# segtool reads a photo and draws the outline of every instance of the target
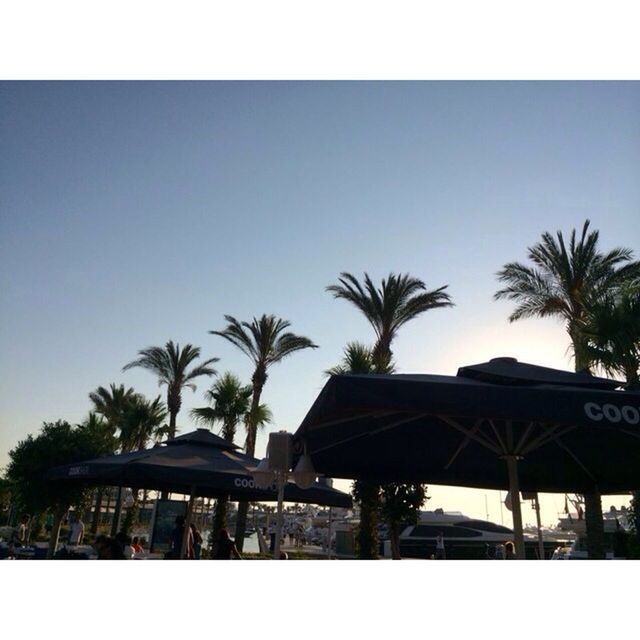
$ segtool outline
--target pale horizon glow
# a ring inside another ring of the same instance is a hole
[[[342,270],[379,279],[392,271],[420,276],[431,289],[447,283],[456,307],[428,313],[403,328],[393,348],[399,371],[454,374],[458,367],[503,355],[564,370],[573,368],[564,326],[553,319],[507,323],[512,304],[493,301],[497,271],[506,261],[525,260],[527,248],[545,231],[569,231],[589,218],[600,231],[602,248],[639,247],[640,84],[636,83],[535,83],[400,82],[4,83],[0,84],[0,192],[0,293],[3,311],[0,323],[0,467],[6,464],[8,450],[47,420],[81,421],[90,408],[88,393],[99,385],[124,383],[152,398],[160,392],[152,375],[140,370],[120,371],[139,349],[171,340],[201,346],[204,357],[219,357],[218,372],[233,371],[248,383],[252,371],[248,359],[208,330],[224,327],[224,313],[248,320],[267,312],[291,320],[293,331],[311,337],[321,348],[296,354],[271,369],[263,398],[275,415],[274,429],[295,430],[325,382],[324,371],[338,362],[346,341],[373,342],[372,330],[355,309],[324,292]],[[427,509],[441,508],[510,523],[496,492],[430,486]],[[195,427],[187,412],[202,403],[207,380],[200,380],[196,394],[185,390],[178,424],[183,432]],[[542,497],[543,523],[554,524],[565,503],[560,495]],[[621,496],[603,500],[603,507],[627,503]],[[264,454],[265,434],[258,438],[257,455]],[[525,523],[535,517],[523,508]]]

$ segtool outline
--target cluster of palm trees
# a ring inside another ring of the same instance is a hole
[[[554,236],[546,232],[528,251],[529,265],[516,262],[506,264],[496,275],[504,285],[494,296],[517,303],[509,319],[555,316],[565,321],[577,370],[599,369],[610,375],[624,375],[627,388],[639,388],[638,371],[640,364],[640,266],[629,249],[618,248],[603,253],[598,246],[599,236],[586,221],[580,234],[572,231],[568,244],[560,231]],[[247,323],[227,314],[225,328],[208,332],[227,340],[252,361],[253,369],[251,384],[244,384],[232,372],[224,372],[205,394],[208,405],[191,411],[194,421],[212,428],[219,424],[222,436],[231,442],[236,438],[238,425],[243,424],[246,432],[245,452],[254,456],[258,429],[271,422],[271,412],[261,400],[270,367],[297,351],[318,347],[307,337],[291,333],[289,321],[266,314]],[[182,391],[186,388],[194,389],[197,378],[216,376],[216,357],[200,362],[200,349],[188,343],[183,348],[169,340],[164,347],[150,347],[139,351],[137,359],[124,366],[124,371],[137,366],[153,372],[167,389],[166,407],[159,397],[151,401],[122,386],[98,389],[90,395],[96,413],[117,436],[122,452],[143,447],[152,439],[175,436],[177,416],[182,404]],[[404,325],[431,310],[454,306],[446,284],[429,291],[423,281],[408,274],[389,274],[377,287],[366,272],[362,281],[344,271],[336,283],[325,288],[336,299],[346,300],[363,314],[373,329],[372,345],[347,342],[342,362],[325,373],[386,374],[395,372],[392,345]],[[423,487],[392,484],[380,487],[363,478],[354,483],[354,493],[361,506],[360,557],[377,557],[377,516],[383,503],[388,513],[399,511],[393,508],[394,495],[418,509],[425,497]],[[590,495],[585,498],[591,557],[603,556],[600,496]],[[239,504],[235,531],[238,548],[242,547],[249,503]],[[227,505],[221,500],[216,507],[216,527],[224,525]],[[163,424],[168,414],[169,425]]]

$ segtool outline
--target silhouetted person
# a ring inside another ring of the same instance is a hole
[[[9,539],[8,548],[8,558],[15,558],[16,552],[17,549],[27,545],[28,539],[28,527],[30,519],[30,514],[22,514],[17,525],[13,530]]]
[[[167,555],[168,559],[180,559],[183,538],[185,530],[185,520],[184,516],[177,516],[175,520],[175,526],[171,534],[171,548],[169,554]],[[187,544],[185,552],[185,558],[193,558],[193,534],[190,528],[188,534]]]
[[[515,551],[515,547],[513,542],[507,542],[505,545],[505,559],[509,560],[516,559]]]
[[[192,559],[200,559],[203,539],[201,534],[194,523],[190,523],[191,535],[193,540],[192,549],[193,547]]]
[[[240,554],[237,549],[234,541],[229,536],[228,531],[224,528],[220,530],[218,539],[215,548],[214,559],[226,560],[235,558],[236,559],[242,559]]]

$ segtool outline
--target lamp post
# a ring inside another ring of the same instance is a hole
[[[269,433],[269,441],[267,449],[267,457],[263,458],[258,465],[251,473],[258,488],[267,489],[274,485],[277,490],[277,504],[276,537],[274,548],[274,559],[280,559],[281,540],[282,536],[284,489],[289,478],[290,477],[300,489],[309,489],[315,481],[317,476],[311,460],[305,451],[295,468],[291,472],[292,460],[292,434],[285,431]]]

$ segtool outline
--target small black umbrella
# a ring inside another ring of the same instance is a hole
[[[264,490],[257,488],[249,470],[258,465],[259,461],[238,451],[238,447],[204,429],[199,429],[170,440],[164,446],[84,461],[51,469],[47,474],[49,479],[58,481],[77,482],[89,485],[101,484],[142,489],[150,489],[215,498],[228,496],[231,501],[277,501],[277,491],[275,487]],[[313,487],[304,490],[289,482],[285,488],[285,501],[349,508],[353,505],[350,496],[321,483],[315,483]]]
[[[305,447],[317,471],[335,478],[367,478],[373,481],[420,482],[508,490],[516,498],[520,491],[623,493],[640,487],[640,394],[615,390],[619,382],[521,363],[509,358],[499,358],[487,363],[461,368],[456,376],[416,375],[340,375],[329,379],[295,435],[298,451]],[[513,512],[517,546],[522,547],[522,529],[519,499],[515,499]]]

